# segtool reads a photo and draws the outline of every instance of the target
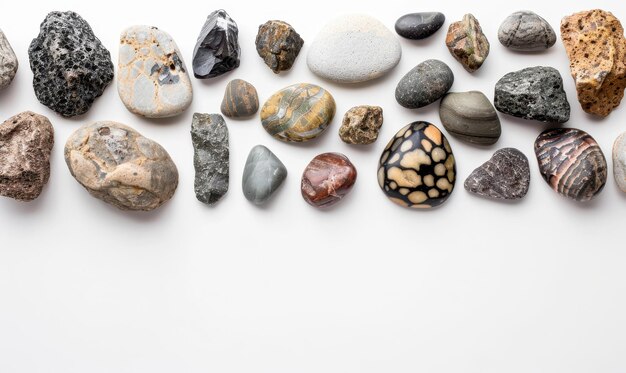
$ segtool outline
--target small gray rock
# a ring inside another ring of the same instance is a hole
[[[229,185],[229,142],[228,129],[222,116],[218,114],[205,114],[195,113],[193,117],[191,132],[194,154],[195,181],[194,186],[196,196],[198,200],[209,205],[213,205],[218,201],[227,193]]]
[[[481,196],[495,199],[514,200],[523,198],[527,194],[530,183],[530,172],[528,160],[526,156],[518,150],[513,148],[504,148],[495,152],[491,159],[473,171],[465,181],[464,185],[465,189],[471,193]]]
[[[265,203],[284,181],[287,175],[287,170],[283,163],[267,148],[262,145],[257,145],[251,149],[246,162],[243,175],[242,185],[244,196],[251,202],[258,205]]]
[[[67,140],[64,151],[65,161],[73,177],[94,197],[124,210],[148,211],[157,208],[173,197],[178,184],[178,170],[166,150],[157,143],[143,136],[132,128],[116,122],[103,121],[79,127]]]
[[[484,145],[491,145],[498,141],[501,134],[501,127],[499,119],[495,109],[488,99],[482,92],[476,91],[458,93],[448,93],[442,98],[439,110],[440,118],[445,129],[452,135],[467,142]]]
[[[0,89],[7,88],[5,87],[9,86],[16,74],[18,67],[18,61],[16,56],[4,33],[0,29]]]
[[[50,157],[54,142],[54,130],[49,120],[44,116],[28,111],[10,118],[0,125],[0,195],[23,201],[30,201],[36,199],[49,179],[50,173]]]
[[[444,62],[434,59],[430,59],[419,64],[411,70],[401,79],[396,88],[395,95],[397,102],[404,107],[413,109],[423,107],[434,102],[443,96],[451,87],[454,81],[454,76],[450,68]]]
[[[553,46],[556,41],[556,35],[554,31],[547,21],[532,11],[518,11],[507,17],[501,25],[498,31],[498,38],[501,44],[510,49],[518,51],[538,51],[547,49]]]
[[[44,105],[66,117],[70,117],[83,114],[87,112],[97,97],[101,96],[105,89],[114,78],[114,69],[109,52],[94,34],[90,26],[81,16],[73,12],[50,12],[41,24],[39,34],[31,43],[28,51],[31,69],[33,73],[33,86],[38,100]]]
[[[421,12],[419,13],[412,13],[404,15],[397,20],[395,24],[395,29],[398,34],[403,37],[409,39],[417,40],[426,38],[432,35],[441,28],[445,21],[445,17],[443,13],[437,12]]]
[[[500,112],[524,119],[545,122],[565,123],[569,120],[570,108],[563,86],[563,82],[560,73],[552,67],[531,67],[507,74],[497,82],[495,89],[495,107]]]

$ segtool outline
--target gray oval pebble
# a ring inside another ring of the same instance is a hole
[[[397,102],[404,107],[413,109],[423,107],[434,102],[443,96],[451,87],[454,81],[454,76],[450,68],[444,62],[434,59],[430,59],[419,64],[411,70],[401,79],[396,88],[395,95]]]
[[[510,49],[520,51],[536,51],[548,49],[554,45],[556,41],[556,35],[554,31],[547,21],[532,11],[518,11],[507,17],[501,25],[498,31],[498,38],[501,44]]]
[[[398,34],[399,35],[405,38],[415,40],[424,39],[432,35],[441,28],[445,21],[445,14],[438,12],[421,12],[417,13],[412,13],[404,15],[397,20],[395,24],[395,29]]]
[[[442,98],[439,111],[440,118],[444,127],[451,135],[471,143],[486,145],[494,144],[499,138],[501,134],[501,127],[497,112],[489,100],[482,92],[476,91],[468,91],[470,92],[449,93]]]

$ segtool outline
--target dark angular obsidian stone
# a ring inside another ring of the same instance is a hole
[[[195,77],[201,79],[216,77],[239,67],[240,63],[240,47],[238,41],[238,28],[236,22],[223,10],[218,10],[211,13],[208,17],[201,31],[194,49],[192,65]]]

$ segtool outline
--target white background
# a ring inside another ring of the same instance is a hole
[[[427,58],[439,58],[451,66],[456,78],[452,91],[482,90],[492,100],[494,83],[507,72],[534,65],[551,65],[561,72],[573,112],[567,125],[586,130],[599,142],[610,164],[612,141],[626,129],[626,102],[603,121],[584,114],[578,103],[562,41],[541,55],[508,52],[497,40],[497,29],[505,17],[522,6],[540,13],[558,31],[562,16],[597,7],[609,10],[626,22],[626,5],[617,1],[490,1],[456,2],[442,0],[422,5],[414,1],[259,1],[255,2],[127,1],[122,4],[58,0],[34,2],[20,1],[4,4],[0,24],[18,55],[21,66],[13,85],[0,93],[1,120],[28,109],[49,116],[56,130],[50,181],[37,201],[26,203],[0,198],[0,372],[214,372],[301,373],[390,372],[626,372],[626,249],[623,242],[626,196],[618,190],[611,173],[605,189],[592,203],[579,204],[559,196],[541,179],[533,152],[533,140],[547,125],[501,116],[503,135],[495,146],[484,148],[468,145],[448,136],[459,164],[455,193],[441,208],[430,211],[405,210],[388,201],[376,183],[377,159],[394,132],[413,120],[427,120],[439,125],[438,103],[419,110],[402,109],[394,100],[395,85],[406,72]],[[120,102],[114,82],[85,116],[65,120],[37,102],[32,87],[27,50],[48,10],[73,10],[85,17],[117,63],[119,33],[133,24],[152,24],[172,34],[190,67],[194,43],[208,13],[223,6],[240,26],[241,66],[230,74],[208,81],[193,80],[195,101],[187,112],[170,120],[147,120],[130,114]],[[238,77],[256,85],[262,103],[279,88],[298,82],[321,83],[337,100],[337,116],[325,134],[316,141],[298,145],[281,143],[265,133],[257,117],[245,121],[228,120],[231,145],[231,182],[229,194],[216,206],[208,207],[194,199],[192,149],[189,132],[193,112],[217,113],[227,81]],[[90,196],[69,174],[63,159],[64,140],[81,124],[110,119],[130,125],[166,147],[180,170],[180,183],[173,200],[152,213],[125,213]],[[405,13],[431,10],[443,11],[448,19],[440,32],[424,41],[401,40],[403,55],[400,64],[385,78],[357,86],[341,86],[320,80],[307,70],[306,54],[318,30],[333,16],[356,11],[376,16],[390,28]],[[470,172],[500,147],[517,147],[530,159],[532,182],[527,198],[517,203],[500,203],[469,195],[461,185]],[[328,212],[314,209],[302,200],[299,187],[302,170],[314,155],[329,151],[344,152],[355,164],[360,175],[352,193]],[[268,205],[260,208],[248,203],[241,191],[241,175],[249,149],[258,143],[268,146],[287,166],[290,176]],[[272,18],[288,21],[306,42],[292,71],[277,76],[257,57],[254,42],[258,25]],[[480,71],[470,75],[450,55],[444,42],[448,25],[471,11],[479,20],[491,44],[491,53]],[[359,104],[381,105],[385,118],[379,140],[369,148],[344,145],[337,133],[344,112]]]

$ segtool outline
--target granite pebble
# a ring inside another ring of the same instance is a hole
[[[17,57],[14,52],[6,36],[2,30],[0,30],[0,89],[5,88],[10,85],[14,78],[17,72],[19,64]]]
[[[424,39],[432,35],[441,28],[445,21],[445,14],[438,12],[420,12],[418,13],[412,13],[404,15],[397,20],[395,24],[395,29],[398,34],[404,38],[416,40]]]
[[[257,145],[251,149],[244,168],[242,184],[243,191],[245,198],[254,204],[259,205],[266,203],[277,189],[280,187],[286,178],[288,173],[286,168],[279,158],[266,147],[262,145]]]
[[[39,197],[50,176],[50,158],[54,143],[54,130],[49,120],[45,116],[27,111],[9,118],[0,125],[0,195],[23,201],[31,201]]]
[[[225,10],[221,9],[213,12],[208,16],[203,26],[199,35],[194,49],[193,56],[192,65],[195,77],[201,79],[213,78],[222,75],[239,67],[241,50],[238,41],[238,28],[236,23],[228,14]]]
[[[130,27],[123,31],[120,38],[118,70],[118,92],[121,99],[128,110],[136,114],[149,118],[159,118],[170,117],[180,114],[190,106],[193,96],[191,83],[181,54],[173,38],[167,33],[155,27],[139,25]]]
[[[503,113],[524,119],[545,122],[564,123],[568,121],[570,116],[570,107],[563,87],[563,83],[560,73],[555,68],[538,66],[527,68],[507,74],[496,83],[494,104],[497,110]]]
[[[404,107],[412,109],[424,107],[436,101],[444,95],[451,88],[454,81],[454,76],[450,68],[444,62],[434,59],[430,59],[419,64],[407,73],[399,82],[395,91],[395,97],[397,102]]]
[[[87,113],[97,97],[101,96],[114,77],[114,69],[109,52],[94,34],[90,26],[81,16],[73,12],[50,12],[41,24],[39,34],[31,43],[28,51],[31,69],[33,73],[33,86],[38,100],[44,105],[65,117],[71,117]]]
[[[619,135],[616,139],[613,146],[612,152],[613,170],[613,174],[616,182],[619,188],[622,192],[626,192],[626,132]]]
[[[401,47],[399,42],[392,32],[382,23],[378,20],[369,16],[356,14],[339,16],[324,26],[311,45],[307,57],[307,63],[310,70],[317,75],[325,79],[339,83],[359,83],[378,78],[388,73],[399,63],[401,56]]]
[[[64,148],[65,161],[73,177],[94,197],[124,210],[150,211],[157,208],[173,197],[178,184],[178,170],[166,150],[157,143],[147,138],[128,126],[110,121],[102,121],[97,123],[83,125],[68,138]]]
[[[489,198],[503,200],[515,200],[523,198],[527,194],[530,183],[530,171],[528,159],[525,155],[515,148],[504,148],[495,152],[491,159],[473,171],[464,182],[465,189],[470,193]]]

